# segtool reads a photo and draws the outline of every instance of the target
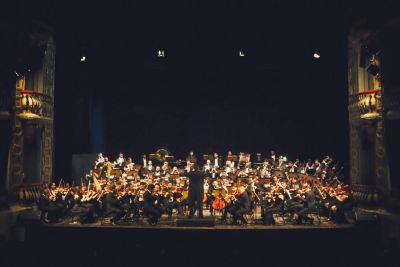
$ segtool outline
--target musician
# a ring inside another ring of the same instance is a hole
[[[95,162],[95,167],[96,169],[102,167],[104,163],[104,158],[102,153],[99,153],[97,158]]]
[[[305,183],[303,190],[305,190],[305,196],[306,197],[302,198],[303,204],[303,208],[296,214],[298,215],[297,224],[302,224],[303,220],[308,221],[311,223],[313,222],[313,218],[310,218],[305,215],[309,212],[314,212],[316,209],[316,204],[314,191],[311,189],[309,184]]]
[[[183,208],[182,204],[177,200],[181,198],[182,198],[182,193],[179,192],[175,190],[169,189],[165,197],[165,203],[166,209],[165,209],[168,216],[169,221],[172,217],[173,210],[175,209],[178,211],[178,215],[183,215]]]
[[[40,220],[47,223],[53,223],[58,222],[61,217],[62,212],[62,208],[58,205],[57,204],[55,200],[56,200],[55,193],[52,201],[50,197],[51,193],[49,189],[44,189],[44,191],[41,195],[38,202],[38,206],[41,211],[41,213]]]
[[[274,150],[271,150],[270,154],[271,156],[270,155],[271,163],[273,166],[275,165],[277,161],[276,160],[276,155]]]
[[[116,167],[122,170],[126,161],[122,152],[121,153],[120,151],[119,156],[114,163]]]
[[[290,212],[292,216],[300,211],[304,206],[304,200],[302,196],[301,195],[301,191],[298,185],[293,185],[293,191],[291,195],[291,198],[286,200],[286,204],[289,212]]]
[[[228,160],[227,162],[226,160],[225,168],[225,172],[226,174],[233,173],[234,171],[234,163]]]
[[[125,214],[125,213],[122,206],[120,202],[116,197],[116,190],[115,186],[109,186],[108,190],[109,190],[105,197],[105,216],[111,216],[111,223],[114,224],[120,220]]]
[[[221,164],[220,163],[220,159],[218,155],[218,153],[214,153],[213,165],[215,168],[219,168]]]
[[[185,172],[188,173],[191,171],[193,165],[194,164],[189,161],[191,160],[188,160],[186,161]]]
[[[94,175],[93,170],[90,170],[89,174],[86,174],[85,179],[86,183],[92,183],[93,185],[93,179]]]
[[[162,175],[162,171],[160,166],[156,166],[154,174],[156,177],[160,177]]]
[[[141,167],[146,168],[147,166],[147,158],[145,154],[144,153],[142,160],[142,161],[143,166]]]
[[[148,160],[147,165],[147,170],[151,172],[154,171],[154,166],[152,165],[152,161],[150,160]]]
[[[171,173],[169,174],[174,175],[178,175],[179,173],[179,171],[177,167],[178,166],[174,166],[172,169]]]
[[[233,205],[228,206],[227,211],[228,212],[233,215],[233,220],[232,224],[236,225],[238,220],[240,220],[243,224],[247,224],[247,220],[244,218],[244,214],[250,212],[250,198],[248,194],[244,185],[239,185],[238,190],[238,195],[234,197],[237,199],[233,201]]]
[[[109,160],[108,157],[104,157],[104,165],[103,165],[105,169],[106,170],[102,172],[102,177],[109,178],[109,177],[111,173],[112,168],[112,164]]]
[[[210,171],[210,172],[209,176],[210,175],[212,179],[215,179],[219,177],[219,173],[216,168],[217,167],[213,166]]]
[[[311,159],[310,158],[306,164],[305,169],[305,173],[309,175],[315,175],[315,166]]]
[[[195,156],[193,151],[190,151],[190,152],[187,158],[186,157],[186,161],[188,161],[193,164],[197,162],[197,157]]]
[[[135,164],[134,163],[132,157],[128,157],[127,163],[125,167],[125,171],[133,171],[134,169]]]
[[[197,209],[198,212],[198,217],[201,218],[203,217],[203,208],[204,186],[204,182],[205,174],[199,170],[197,164],[194,164],[191,169],[192,170],[188,173],[189,185],[189,207],[190,211],[189,214],[189,218],[193,218],[194,215]]]
[[[83,190],[75,189],[73,194],[74,194],[72,202],[72,207],[70,211],[72,215],[77,215],[80,223],[90,223],[94,221],[94,208],[91,204],[87,203],[86,203],[84,198],[88,192]]]
[[[330,166],[333,161],[333,159],[328,155],[323,159],[322,163],[325,167],[330,168]]]
[[[158,221],[164,211],[160,203],[159,198],[159,192],[156,186],[152,184],[149,184],[143,195],[144,203],[144,211],[148,216],[148,221],[150,225],[156,225]]]
[[[230,151],[228,151],[226,162],[229,162],[229,166],[232,168],[236,167],[235,166],[235,164],[232,152]]]
[[[169,165],[167,161],[164,161],[162,166],[161,168],[164,175],[170,170],[170,169]]]
[[[277,190],[279,191],[275,194],[272,193],[270,188],[268,195],[264,200],[262,204],[262,216],[263,224],[266,225],[271,225],[276,223],[273,217],[273,213],[275,212],[279,212],[283,210],[285,197],[284,198],[283,189],[281,188]]]
[[[207,160],[203,168],[205,172],[208,172],[206,173],[210,172],[212,167],[211,160]]]

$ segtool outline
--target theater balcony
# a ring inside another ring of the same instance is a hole
[[[52,123],[53,119],[53,101],[51,96],[30,90],[17,90],[16,101],[16,107],[17,115],[21,120],[25,120],[34,121],[40,123]]]
[[[359,92],[349,95],[349,106],[348,106],[350,114],[356,117],[361,119],[372,120],[376,120],[382,118],[382,107],[381,90],[380,89],[376,90],[370,90]]]

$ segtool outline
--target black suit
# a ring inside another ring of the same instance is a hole
[[[149,221],[149,223],[157,223],[162,214],[164,210],[162,206],[161,205],[159,197],[154,195],[147,190],[146,191],[143,195],[144,203],[144,212],[148,215]],[[157,200],[157,205],[156,203]]]
[[[119,200],[115,197],[113,192],[110,192],[106,195],[105,200],[105,215],[107,216],[111,216],[113,222],[117,221],[122,218],[125,214],[122,205]]]
[[[316,208],[316,204],[315,195],[313,191],[311,190],[307,192],[306,191],[305,197],[303,210],[302,208],[298,213],[299,217],[298,218],[298,222],[301,223],[302,221],[302,219],[306,219],[305,214],[309,212],[314,212]]]
[[[233,222],[235,223],[238,219],[242,221],[243,223],[247,223],[243,215],[251,210],[251,201],[249,195],[247,191],[244,191],[244,193],[237,197],[237,201],[232,206],[228,206],[227,208],[227,212],[231,213],[233,217]]]
[[[201,218],[203,214],[203,207],[204,185],[204,180],[205,174],[202,172],[195,170],[197,171],[192,171],[188,173],[188,177],[190,182],[189,185],[189,196],[188,194],[189,202],[190,213],[189,216],[191,217],[193,216],[196,210],[198,210],[198,213]]]

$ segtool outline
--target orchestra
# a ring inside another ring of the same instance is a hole
[[[315,214],[326,217],[330,220],[339,223],[346,223],[346,217],[352,210],[352,198],[349,187],[341,181],[341,170],[339,163],[333,164],[333,159],[327,155],[322,161],[310,159],[302,163],[299,159],[290,162],[286,156],[277,156],[274,151],[263,160],[257,153],[257,162],[250,162],[251,154],[241,153],[238,157],[229,151],[224,161],[216,153],[205,156],[204,165],[198,165],[199,161],[192,151],[185,160],[150,159],[144,154],[139,164],[135,163],[132,156],[125,159],[122,151],[114,162],[110,162],[101,152],[93,164],[93,167],[79,185],[71,185],[60,182],[58,186],[54,183],[44,189],[37,205],[42,212],[41,221],[52,223],[68,218],[74,218],[81,223],[90,223],[108,218],[111,224],[125,223],[136,223],[145,218],[150,225],[156,225],[164,214],[170,222],[174,216],[188,216],[192,218],[196,209],[200,218],[203,217],[203,209],[208,210],[211,217],[220,216],[219,222],[246,225],[250,216],[264,225],[272,225],[276,223],[274,215],[278,213],[287,218],[286,222],[291,222],[295,224],[313,223]]]

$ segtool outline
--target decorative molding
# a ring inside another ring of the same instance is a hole
[[[352,195],[354,199],[358,204],[371,206],[369,205],[376,205],[380,204],[381,196],[378,191],[374,186],[370,186],[361,184],[352,184],[351,187]]]

